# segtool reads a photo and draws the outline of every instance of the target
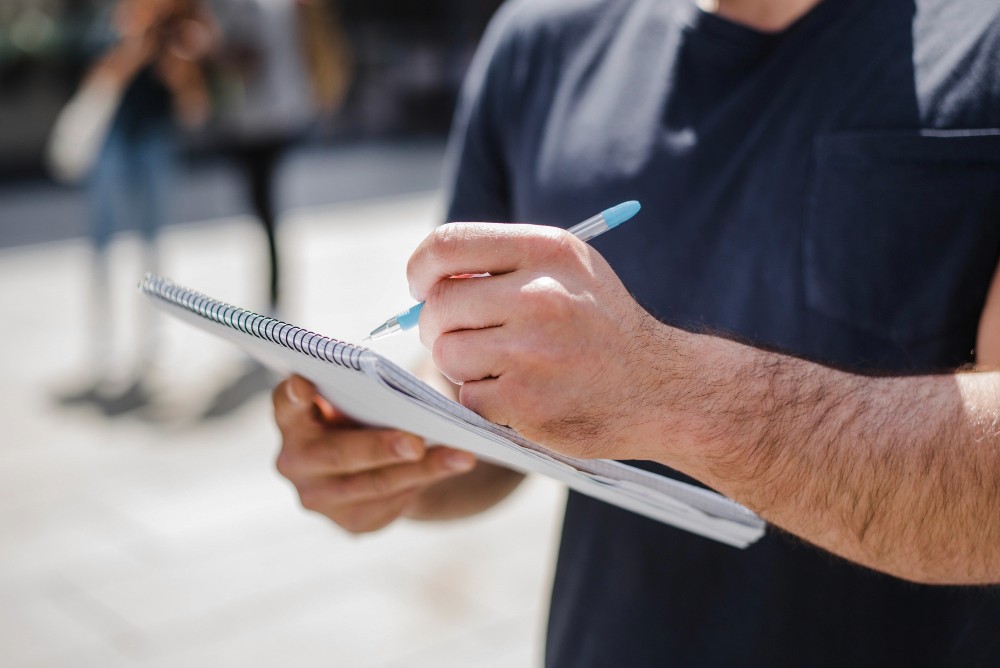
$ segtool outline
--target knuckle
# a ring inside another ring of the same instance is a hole
[[[438,227],[429,234],[410,258],[407,264],[407,275],[411,282],[424,272],[420,271],[427,266],[436,267],[449,258],[460,241],[462,236],[461,230],[462,226],[458,224],[450,223]]]
[[[567,308],[567,302],[568,292],[564,285],[558,280],[551,276],[544,275],[533,278],[520,289],[522,298],[528,306],[546,310],[563,310]]]
[[[304,509],[316,512],[322,512],[324,505],[325,496],[320,488],[312,488],[310,489],[298,489],[300,503]]]
[[[354,535],[361,535],[366,533],[366,528],[352,515],[341,515],[336,520],[337,523],[341,528]]]
[[[484,403],[482,399],[482,395],[478,387],[482,384],[477,382],[475,383],[466,383],[461,386],[459,390],[459,403],[471,410],[485,417],[484,411]]]
[[[464,232],[465,228],[461,223],[447,223],[436,228],[429,237],[430,243],[428,248],[430,256],[433,260],[439,260],[449,257],[454,251],[464,240],[466,236]]]
[[[290,481],[296,472],[295,457],[287,447],[283,446],[279,452],[275,460],[275,467],[278,473]]]
[[[547,264],[554,263],[561,265],[575,260],[578,256],[578,242],[574,237],[564,230],[554,228],[541,235],[537,242],[531,247],[536,259]]]
[[[350,508],[338,514],[335,520],[337,524],[350,533],[356,535],[371,533],[375,528],[369,520],[366,513],[360,508]]]
[[[508,417],[508,411],[516,411],[509,405],[502,390],[505,384],[503,378],[485,382],[466,383],[460,390],[459,399],[461,404],[489,420],[500,425],[513,426]]]
[[[447,378],[453,382],[458,382],[458,379],[453,377],[453,371],[451,362],[452,358],[451,352],[453,348],[450,342],[451,337],[443,336],[437,338],[434,342],[431,352],[433,361],[437,367]]]
[[[538,276],[523,285],[518,296],[518,307],[522,317],[530,319],[537,325],[531,329],[530,336],[519,342],[521,348],[530,354],[538,345],[550,344],[551,333],[567,328],[567,323],[578,317],[576,310],[579,305],[576,299],[562,282],[551,276]]]

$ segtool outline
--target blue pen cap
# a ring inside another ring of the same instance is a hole
[[[603,216],[609,229],[613,228],[630,219],[640,210],[641,206],[638,201],[630,200],[619,204],[603,211],[601,215]]]

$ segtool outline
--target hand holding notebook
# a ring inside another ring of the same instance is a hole
[[[285,374],[298,374],[312,381],[320,393],[345,414],[365,424],[399,429],[419,435],[431,443],[445,443],[477,455],[480,459],[520,471],[541,473],[563,482],[575,490],[657,520],[738,547],[744,547],[763,536],[765,523],[750,511],[718,494],[614,461],[574,459],[548,450],[510,429],[491,422],[437,392],[407,372],[373,351],[339,340],[329,338],[221,302],[179,286],[162,277],[147,276],[140,289],[158,305],[179,318],[233,342],[265,364]]]
[[[278,471],[294,485],[305,508],[321,514],[352,533],[364,533],[381,529],[403,515],[423,519],[438,519],[474,513],[486,505],[477,501],[492,493],[492,500],[496,499],[495,489],[498,483],[508,490],[516,479],[511,472],[480,463],[469,453],[442,446],[431,445],[417,435],[390,429],[371,427],[358,422],[340,412],[318,393],[316,387],[298,375],[283,381],[273,392],[274,415],[281,433],[281,448],[276,462]],[[461,490],[451,483],[447,495],[435,494],[430,490],[440,483],[455,476],[462,476]]]

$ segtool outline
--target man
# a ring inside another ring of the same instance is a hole
[[[552,599],[546,660],[550,666],[665,665],[995,665],[1000,658],[1000,596],[982,584],[1000,582],[1000,374],[950,372],[974,362],[988,368],[1000,362],[1000,288],[988,293],[1000,245],[1000,7],[986,1],[726,0],[703,10],[684,0],[559,1],[509,4],[494,23],[469,84],[457,125],[450,220],[520,220],[565,227],[614,202],[635,198],[643,203],[642,217],[586,247],[561,231],[531,226],[445,225],[415,251],[409,269],[413,296],[426,300],[419,333],[466,405],[563,453],[629,460],[658,472],[680,471],[756,509],[777,528],[744,552],[730,549],[571,492]],[[298,486],[304,504],[356,532],[379,528],[399,517],[438,518],[472,513],[505,496],[518,476],[402,434],[352,425],[296,378],[275,391],[276,416],[285,438],[278,468]],[[733,342],[720,331],[794,357]],[[491,272],[489,278],[451,279],[472,272]]]

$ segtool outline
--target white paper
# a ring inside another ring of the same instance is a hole
[[[352,346],[352,360],[360,369],[341,365],[295,350],[291,345],[303,346],[303,340],[317,341],[300,335],[295,345],[286,340],[276,343],[235,327],[234,322],[245,323],[255,315],[241,309],[227,321],[221,304],[156,277],[148,277],[140,288],[157,306],[186,321],[230,341],[267,366],[283,374],[297,373],[313,382],[321,394],[349,416],[369,425],[395,428],[420,435],[432,443],[440,443],[471,452],[482,459],[527,473],[539,473],[560,481],[579,492],[682,529],[743,549],[761,537],[766,523],[750,511],[720,494],[610,460],[579,460],[563,456],[527,440],[512,430],[492,423],[446,397],[390,361],[369,350]]]

